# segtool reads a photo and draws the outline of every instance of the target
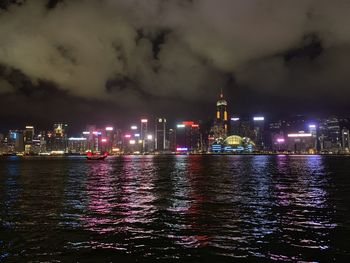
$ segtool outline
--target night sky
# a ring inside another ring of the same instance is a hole
[[[44,126],[59,121],[69,122],[75,127],[91,123],[101,124],[105,122],[124,123],[141,117],[164,116],[173,120],[192,119],[207,119],[214,116],[216,99],[222,87],[228,100],[230,114],[264,114],[268,116],[285,116],[291,114],[300,114],[317,116],[332,114],[350,115],[349,97],[350,69],[350,1],[346,0],[239,0],[103,0],[89,1],[80,0],[54,1],[34,0],[20,1],[0,0],[0,128],[29,123]]]

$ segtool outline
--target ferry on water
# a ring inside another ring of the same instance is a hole
[[[88,153],[87,151],[86,158],[89,160],[104,160],[108,155],[108,153],[106,152],[103,154],[102,154],[98,152],[92,153],[94,152],[89,151]]]

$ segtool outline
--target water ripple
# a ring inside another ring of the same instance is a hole
[[[350,255],[350,179],[348,175],[350,161],[348,157],[282,156],[136,156],[112,157],[100,162],[89,162],[82,158],[49,158],[45,159],[27,158],[13,160],[0,159],[0,260],[45,262],[86,260],[111,262],[120,259],[131,261],[150,260],[173,260],[266,261],[345,261]]]

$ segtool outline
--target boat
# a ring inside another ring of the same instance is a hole
[[[108,155],[108,153],[106,152],[103,154],[99,153],[87,152],[86,157],[89,160],[104,160]]]

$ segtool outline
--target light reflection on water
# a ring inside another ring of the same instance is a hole
[[[274,156],[128,156],[112,158],[99,162],[90,162],[81,158],[49,158],[45,159],[31,158],[11,160],[1,158],[0,175],[1,226],[0,233],[0,258],[14,261],[43,260],[74,261],[78,259],[112,261],[118,258],[129,260],[156,259],[238,260],[319,261],[342,260],[348,258],[350,250],[348,246],[350,230],[349,199],[350,179],[347,174],[350,167],[350,157],[296,156]]]

